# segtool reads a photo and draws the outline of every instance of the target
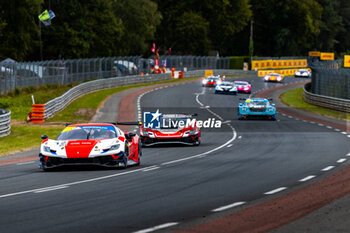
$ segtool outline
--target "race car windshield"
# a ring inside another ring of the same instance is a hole
[[[236,86],[237,85],[245,86],[249,84],[248,83],[242,82],[235,82]]]
[[[90,128],[89,127],[79,128],[80,127],[74,128],[68,127],[64,130],[63,130],[57,138],[57,140],[84,140],[105,139],[109,139],[116,138],[117,136],[116,132],[114,130],[110,129],[94,127]]]
[[[256,101],[255,102],[251,102],[247,103],[248,107],[266,107],[268,106],[268,102]]]
[[[270,74],[270,76],[281,76],[278,74]]]
[[[221,86],[231,86],[235,85],[231,82],[225,82],[221,83]]]

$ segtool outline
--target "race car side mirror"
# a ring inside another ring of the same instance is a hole
[[[137,135],[134,133],[129,133],[126,135],[130,138],[131,138],[133,137]]]
[[[41,135],[41,139],[43,140],[48,139],[48,136],[46,135]]]
[[[272,107],[275,107],[275,104],[271,104]]]
[[[239,103],[239,106],[243,106],[243,104],[241,103]]]

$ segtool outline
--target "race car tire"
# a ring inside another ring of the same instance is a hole
[[[138,166],[141,164],[142,151],[142,147],[141,140],[139,140],[138,145],[138,163],[135,165]]]
[[[276,119],[276,115],[275,113],[272,117],[272,119],[274,122],[277,118]]]
[[[127,168],[127,164],[129,155],[129,150],[128,146],[125,146],[124,159],[124,165],[122,167],[123,169]]]

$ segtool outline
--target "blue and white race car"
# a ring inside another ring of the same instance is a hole
[[[246,101],[243,103],[239,103],[238,112],[238,118],[239,120],[243,119],[247,119],[249,117],[265,117],[271,120],[276,120],[276,109],[275,104],[272,104],[268,101],[273,99],[255,98],[251,98],[247,99],[240,99]]]
[[[215,94],[222,93],[228,94],[232,94],[237,95],[238,91],[236,85],[232,82],[224,81],[221,83],[216,85],[215,90]]]

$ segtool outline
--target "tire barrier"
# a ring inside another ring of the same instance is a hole
[[[11,130],[11,112],[7,110],[1,109],[0,110],[0,137],[4,137],[9,135]]]
[[[350,113],[350,100],[346,99],[343,99],[315,94],[313,94],[307,90],[311,90],[311,83],[306,83],[303,89],[303,96],[305,101],[310,104],[330,109],[346,113]]]

